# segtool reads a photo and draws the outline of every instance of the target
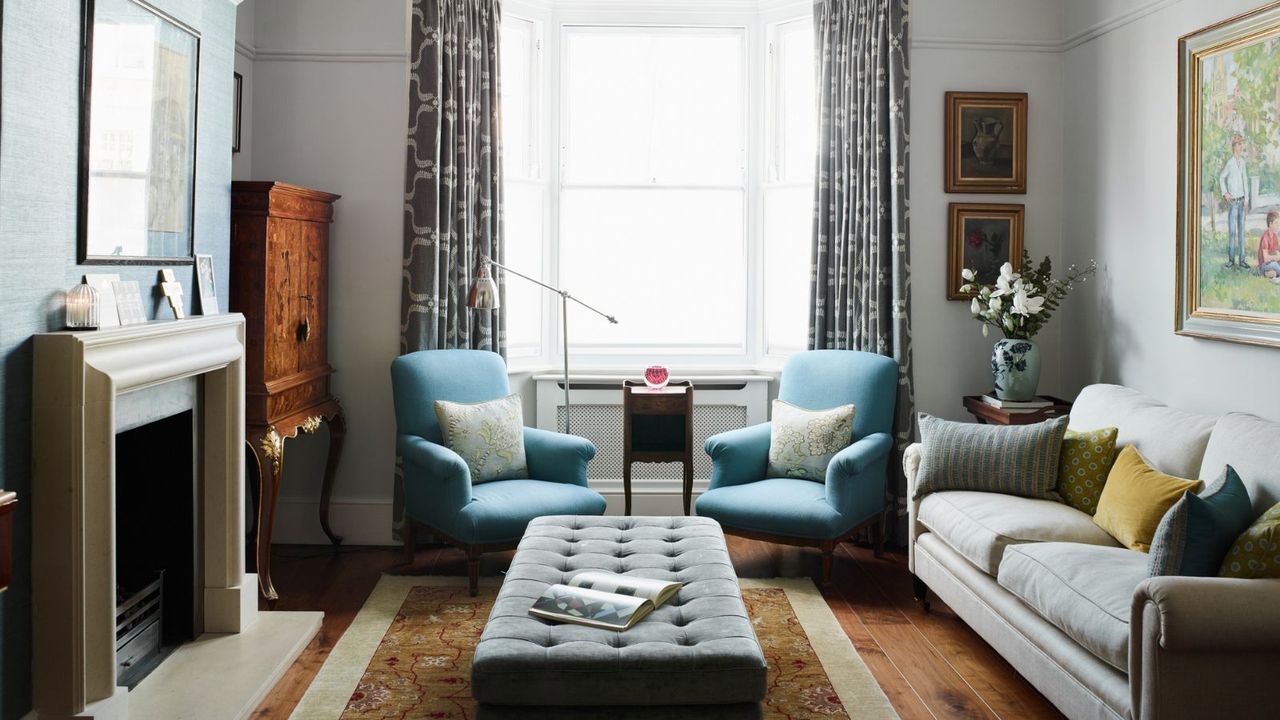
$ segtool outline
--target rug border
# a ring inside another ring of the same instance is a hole
[[[422,586],[465,587],[465,578],[449,576],[408,576],[384,574],[346,631],[336,644],[291,715],[289,720],[332,720],[341,714],[412,588]],[[739,578],[742,589],[782,588],[837,694],[850,716],[863,720],[894,720],[899,716],[861,658],[818,589],[809,578]],[[500,586],[500,578],[481,578],[480,584],[487,587]]]

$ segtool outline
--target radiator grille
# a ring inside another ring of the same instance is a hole
[[[624,423],[622,404],[583,404],[572,406],[572,432],[589,440],[595,444],[598,453],[588,466],[588,476],[593,479],[619,479],[623,477]],[[747,408],[741,405],[713,404],[701,405],[694,403],[693,442],[694,477],[698,479],[710,479],[711,461],[703,450],[704,441],[712,435],[743,427],[748,423]],[[679,479],[683,477],[681,463],[635,463],[632,468],[632,479]],[[561,406],[556,409],[557,427],[563,428],[565,407]]]

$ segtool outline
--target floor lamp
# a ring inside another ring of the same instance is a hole
[[[568,292],[521,273],[497,262],[485,255],[481,255],[477,277],[469,293],[468,306],[473,309],[492,310],[500,307],[499,292],[489,270],[491,265],[536,284],[560,296],[562,305],[562,325],[561,332],[564,344],[563,351],[564,361],[563,376],[565,416],[564,434],[570,434],[569,356],[568,351],[567,322],[567,304],[571,300],[603,317],[613,324],[617,324],[616,318],[572,296]]]

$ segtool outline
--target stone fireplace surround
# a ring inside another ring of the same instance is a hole
[[[180,703],[201,709],[183,716],[234,717],[248,713],[318,630],[320,613],[258,613],[257,578],[244,570],[244,321],[238,313],[89,331],[38,334],[34,338],[33,419],[33,595],[35,704],[39,718],[91,718],[162,717]],[[116,686],[115,615],[115,436],[119,429],[145,419],[148,407],[158,419],[183,406],[194,411],[200,479],[199,566],[201,573],[197,641],[179,649],[133,691]],[[240,670],[240,678],[214,677],[219,666]],[[198,697],[211,687],[217,695],[203,704]]]

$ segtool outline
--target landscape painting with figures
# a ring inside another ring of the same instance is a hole
[[[1199,139],[1198,168],[1200,198],[1198,252],[1199,306],[1280,318],[1280,41],[1275,35],[1204,57],[1199,63]]]
[[[1182,335],[1280,347],[1280,3],[1274,3],[1182,36],[1178,42],[1178,216],[1175,332]]]

